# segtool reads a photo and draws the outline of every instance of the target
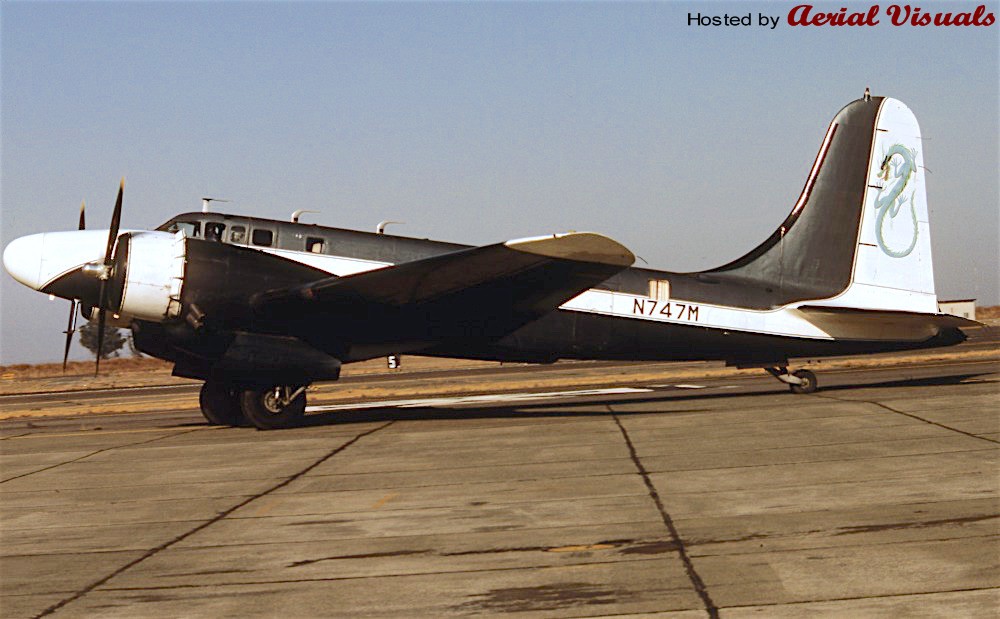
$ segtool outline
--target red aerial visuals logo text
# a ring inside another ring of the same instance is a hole
[[[987,12],[985,6],[981,5],[971,12],[925,12],[918,6],[892,4],[886,8],[885,13],[893,26],[991,26],[997,21],[993,12]],[[880,22],[878,18],[881,10],[880,5],[871,5],[866,12],[848,12],[846,8],[841,8],[836,12],[814,12],[814,5],[804,4],[793,7],[788,15],[788,25],[793,26],[877,26]]]

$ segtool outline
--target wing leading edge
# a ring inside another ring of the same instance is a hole
[[[251,299],[256,316],[266,321],[294,324],[301,337],[312,339],[327,349],[343,347],[345,357],[378,356],[384,346],[395,345],[397,353],[456,338],[475,341],[495,340],[552,311],[570,299],[633,264],[634,256],[626,247],[603,235],[587,232],[559,234],[516,240],[454,252],[344,277],[327,278],[293,288],[264,292]]]

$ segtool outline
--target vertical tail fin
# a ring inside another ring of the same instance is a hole
[[[808,300],[811,305],[935,313],[937,309],[932,267],[920,129],[911,111],[902,103],[890,98],[866,97],[844,106],[831,123],[798,201],[782,225],[763,243],[743,257],[707,273],[725,280],[733,280],[767,292],[770,306],[781,306]]]

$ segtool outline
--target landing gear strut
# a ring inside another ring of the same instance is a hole
[[[780,367],[765,367],[766,371],[780,381],[788,384],[790,389],[793,393],[806,394],[815,392],[817,389],[817,379],[814,373],[808,370],[800,370],[790,373],[785,365]]]
[[[263,430],[285,428],[297,425],[305,414],[306,398],[305,392],[307,385],[271,385],[265,386],[258,385],[242,388],[239,395],[239,403],[244,415],[256,427]]]

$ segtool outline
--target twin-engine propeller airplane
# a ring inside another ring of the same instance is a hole
[[[13,240],[3,254],[6,271],[31,289],[79,302],[84,317],[131,328],[138,350],[174,363],[173,374],[204,380],[199,404],[210,423],[276,428],[294,425],[305,412],[306,387],[314,381],[337,380],[342,364],[400,353],[491,360],[546,363],[561,359],[650,360],[722,360],[734,366],[764,368],[799,394],[817,389],[812,371],[788,371],[788,359],[937,347],[964,341],[960,327],[976,323],[938,312],[933,276],[921,141],[918,123],[907,106],[893,99],[867,96],[842,108],[829,126],[798,201],[775,233],[745,256],[710,271],[682,273],[633,268],[634,254],[614,240],[588,231],[553,234],[478,247],[217,213],[186,213],[173,218],[154,231],[119,230],[123,185],[119,190],[110,230],[84,230],[82,212],[78,231],[35,234]]]

